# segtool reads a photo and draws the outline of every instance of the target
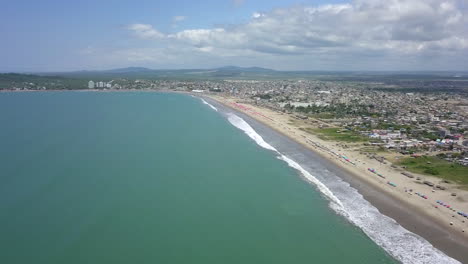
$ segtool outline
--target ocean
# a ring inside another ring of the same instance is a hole
[[[310,157],[278,134],[255,121],[211,101],[183,94],[144,92],[77,92],[62,92],[0,93],[0,249],[0,263],[289,263],[456,263],[419,237],[405,230],[391,219],[381,214],[345,182],[321,165],[318,158]]]

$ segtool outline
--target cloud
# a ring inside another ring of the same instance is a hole
[[[165,36],[160,32],[153,28],[153,26],[148,24],[132,24],[128,26],[127,25],[127,29],[131,31],[137,36],[141,38],[147,39],[162,38]]]
[[[258,12],[254,12],[252,15],[252,18],[256,19],[254,18],[259,18],[264,16],[264,14]]]
[[[308,56],[321,59],[338,61],[342,58],[384,58],[399,56],[405,56],[408,61],[413,56],[435,56],[468,54],[468,11],[461,6],[460,0],[356,0],[347,4],[331,4],[312,6],[295,6],[288,8],[280,8],[264,13],[254,13],[248,23],[212,28],[189,29],[167,34],[162,34],[151,26],[144,24],[135,24],[128,27],[138,36],[144,38],[163,39],[172,45],[218,56],[224,52],[235,54],[248,53],[259,58],[267,56]],[[459,57],[457,62],[463,64]]]

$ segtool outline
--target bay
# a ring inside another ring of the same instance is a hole
[[[196,98],[181,94],[138,92],[45,92],[41,93],[0,93],[0,231],[0,263],[309,263],[395,263],[392,259],[360,230],[332,211],[328,206],[328,201],[295,171],[269,151],[261,148],[223,117]]]

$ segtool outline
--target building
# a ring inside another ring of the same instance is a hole
[[[97,86],[100,88],[104,88],[104,82],[100,81],[100,83],[99,81]]]
[[[90,89],[94,89],[95,88],[95,84],[91,79],[88,83],[88,88]]]

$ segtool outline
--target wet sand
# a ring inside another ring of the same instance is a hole
[[[410,196],[402,191],[398,192],[386,185],[376,181],[372,176],[366,175],[354,168],[333,158],[323,152],[313,148],[298,139],[296,131],[278,129],[271,121],[272,121],[267,110],[258,116],[233,106],[228,101],[216,97],[210,98],[240,114],[244,118],[256,129],[270,129],[272,133],[298,151],[305,153],[316,162],[318,161],[330,171],[350,184],[353,188],[357,189],[360,194],[383,214],[389,216],[406,229],[422,237],[428,241],[434,246],[450,256],[464,263],[468,263],[468,240],[467,233],[460,232],[460,226],[465,224],[460,222],[457,227],[451,226],[447,223],[451,213],[440,213],[436,210],[443,210],[442,208],[438,209],[434,209],[437,214],[430,211],[433,205],[424,203],[431,203],[414,195]],[[401,185],[402,181],[396,181]],[[260,110],[258,107],[254,110]]]

